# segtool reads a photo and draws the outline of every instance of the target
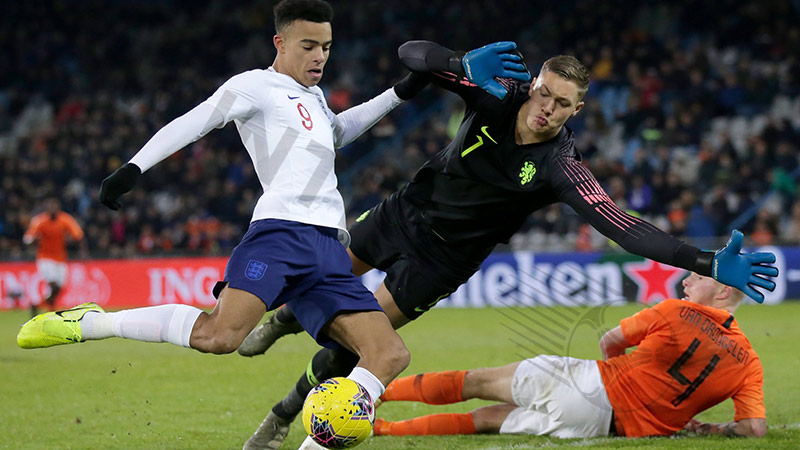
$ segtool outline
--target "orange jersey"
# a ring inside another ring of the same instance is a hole
[[[38,246],[36,255],[37,259],[42,258],[50,259],[61,262],[67,261],[66,242],[66,235],[69,234],[73,239],[78,240],[82,239],[84,234],[81,228],[73,217],[67,213],[63,212],[58,212],[54,220],[50,213],[45,212],[37,215],[32,219],[28,229],[25,234],[25,239],[38,239]]]
[[[763,396],[763,373],[760,360],[731,314],[725,311],[680,300],[668,299],[621,321],[621,330],[630,346],[638,346],[632,353],[597,362],[611,404],[614,410],[616,428],[620,434],[631,437],[672,434],[680,429],[697,414],[731,397],[735,407],[735,420],[766,417]]]

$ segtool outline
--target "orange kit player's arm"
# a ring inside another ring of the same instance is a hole
[[[766,419],[762,418],[753,418],[749,419],[742,419],[725,423],[705,423],[692,419],[685,425],[684,429],[700,435],[720,435],[732,437],[763,437],[767,432]]]
[[[627,348],[634,346],[628,342],[622,332],[621,326],[617,326],[603,335],[600,340],[599,345],[604,360],[625,354]]]
[[[65,225],[71,238],[75,241],[79,241],[83,239],[84,233],[82,229],[76,220],[71,216],[65,213],[62,217]]]
[[[79,249],[81,258],[85,259],[88,258],[88,246],[87,242],[84,238],[84,233],[82,229],[78,223],[73,217],[69,215],[65,215],[64,217],[70,237],[73,241],[79,241]]]
[[[683,429],[702,435],[717,435],[751,437],[763,437],[767,430],[763,397],[763,368],[757,358],[749,367],[750,372],[745,385],[736,392],[733,396],[735,414],[734,420],[726,423],[705,423],[692,419],[686,425]]]
[[[658,305],[652,308],[645,308],[632,316],[622,319],[619,325],[604,334],[601,338],[599,344],[604,360],[625,354],[627,348],[637,346],[648,335],[651,325],[663,320],[663,316],[656,310],[660,308]]]
[[[26,231],[23,237],[23,243],[27,245],[33,244],[38,237],[38,229],[41,222],[38,216],[32,219],[27,230]]]

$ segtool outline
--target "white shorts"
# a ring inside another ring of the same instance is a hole
[[[54,283],[61,287],[66,283],[68,266],[66,262],[60,262],[50,259],[42,258],[36,260],[37,271],[40,277],[48,283]]]
[[[521,362],[516,371],[511,383],[512,398],[519,407],[513,410],[501,425],[500,434],[521,434],[550,435],[562,438],[571,438],[601,436],[608,435],[613,413],[596,361],[556,356],[538,356]]]

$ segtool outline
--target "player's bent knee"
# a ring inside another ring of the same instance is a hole
[[[401,339],[399,339],[389,348],[385,348],[383,354],[383,355],[386,360],[385,364],[389,367],[391,367],[393,372],[397,375],[407,368],[410,364],[411,356],[409,351]]]
[[[476,433],[484,433],[495,434],[500,432],[500,428],[507,417],[516,407],[517,405],[503,404],[482,407],[469,412],[472,418]]]
[[[361,357],[362,361],[369,366],[376,367],[381,367],[383,373],[391,378],[395,377],[400,373],[407,368],[410,363],[410,353],[401,339],[397,335],[397,339],[390,339],[375,345],[371,345],[366,348],[362,348]]]
[[[476,394],[478,396],[492,386],[493,381],[488,370],[486,369],[473,369],[466,372],[464,380],[464,391],[465,397],[467,393],[472,396]]]

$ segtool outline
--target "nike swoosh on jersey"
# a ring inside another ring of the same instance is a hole
[[[478,142],[464,150],[461,154],[461,157],[464,157],[475,149],[483,145],[483,140],[481,136],[476,135]]]
[[[287,94],[287,97],[291,100],[298,99],[299,97],[300,96],[293,97]]]
[[[477,143],[464,150],[461,154],[461,158],[465,156],[477,148],[483,145],[483,138],[478,135],[474,136],[478,139]],[[489,135],[488,131],[488,126],[482,126],[480,129],[481,131],[492,143],[497,144],[497,142]]]
[[[482,128],[481,126],[481,130],[494,144],[498,144],[497,143],[489,134],[487,130],[488,128],[488,126],[483,126]]]

